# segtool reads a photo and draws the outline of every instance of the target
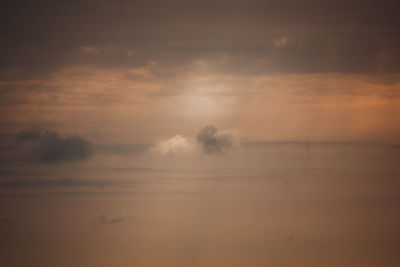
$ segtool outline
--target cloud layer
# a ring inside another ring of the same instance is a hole
[[[45,7],[26,1],[23,6],[11,2],[4,5],[7,12],[4,18],[7,23],[1,26],[4,40],[0,45],[2,58],[0,65],[0,73],[8,67],[30,71],[11,72],[3,71],[4,75],[11,76],[46,74],[69,63],[75,64],[90,63],[108,66],[132,66],[151,60],[162,61],[169,66],[175,66],[197,58],[213,58],[229,51],[233,63],[226,66],[231,71],[245,71],[249,70],[292,72],[367,72],[374,71],[378,68],[384,71],[399,71],[399,47],[398,30],[399,26],[398,1],[387,0],[383,6],[376,1],[363,1],[357,0],[321,2],[316,0],[300,1],[289,0],[279,1],[245,1],[241,0],[199,1],[190,4],[180,1],[157,1],[157,5],[146,1],[78,1],[73,0],[61,6],[48,0]],[[61,40],[74,40],[74,42],[63,42],[56,46],[50,45]],[[261,59],[265,59],[263,65],[258,64]],[[65,16],[58,16],[60,12]]]
[[[15,139],[21,158],[30,161],[44,163],[55,163],[86,160],[92,155],[92,147],[89,142],[76,135],[64,137],[60,136],[55,130],[50,130],[28,129],[30,130],[23,130],[16,135]]]

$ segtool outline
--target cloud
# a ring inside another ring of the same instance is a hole
[[[204,153],[209,154],[223,154],[230,150],[238,145],[238,140],[236,134],[233,132],[223,131],[219,131],[213,126],[205,126],[197,135],[197,141],[202,147]]]
[[[224,154],[231,150],[239,145],[237,134],[233,131],[227,130],[222,131],[218,131],[214,126],[206,126],[196,135],[197,144],[189,140],[192,140],[180,135],[175,135],[174,137],[160,141],[154,146],[150,148],[150,151],[158,153],[164,156],[185,153],[196,153],[200,151],[207,154]]]
[[[36,75],[49,73],[67,64],[100,64],[112,67],[130,65],[150,59],[162,60],[171,67],[194,58],[209,57],[229,51],[237,58],[236,66],[250,66],[258,55],[270,57],[270,46],[265,45],[278,37],[289,38],[301,36],[301,42],[309,40],[312,44],[308,47],[301,46],[285,51],[283,56],[274,60],[271,68],[259,67],[261,71],[285,71],[285,69],[296,71],[288,66],[290,59],[300,60],[307,59],[295,65],[303,70],[338,72],[342,70],[363,70],[365,66],[376,64],[377,56],[382,47],[396,48],[400,45],[397,36],[400,18],[397,13],[399,1],[387,0],[384,5],[375,6],[374,1],[368,1],[364,4],[359,0],[321,2],[313,0],[309,1],[250,1],[251,4],[243,5],[244,1],[213,1],[212,13],[208,5],[208,1],[197,1],[190,5],[185,5],[180,1],[158,1],[157,8],[152,5],[152,1],[118,1],[118,4],[105,0],[91,1],[87,0],[79,1],[71,0],[68,5],[62,6],[49,0],[46,8],[29,2],[22,6],[11,2],[6,5],[9,14],[5,15],[8,22],[3,33],[1,70],[11,67],[22,70],[20,75]],[[131,50],[135,51],[135,60],[128,59],[121,53],[101,53],[105,48],[113,45],[122,51]],[[66,40],[78,40],[74,42],[65,42],[56,46],[50,46],[57,40],[60,27]],[[217,23],[208,16],[231,23]],[[40,38],[36,36],[42,32],[50,33]],[[141,38],[125,38],[129,35],[142,36]],[[329,34],[321,35],[321,26]],[[323,44],[318,46],[317,39],[324,39]],[[109,29],[105,31],[98,31],[99,27]],[[29,29],[22,26],[29,22]],[[282,67],[280,60],[287,61]],[[79,12],[73,7],[81,7]],[[88,25],[87,21],[97,21]],[[57,16],[61,12],[66,16]],[[91,56],[82,56],[82,52]],[[164,27],[158,26],[161,21]],[[194,14],[189,17],[184,14]],[[168,30],[168,35],[162,34]],[[220,35],[226,37],[220,40]]]
[[[92,147],[89,142],[76,135],[64,137],[60,136],[56,131],[52,130],[28,129],[30,130],[23,130],[16,135],[15,140],[21,157],[26,160],[35,162],[48,163],[53,164],[62,162],[86,160],[92,155]]]
[[[125,219],[121,217],[109,219],[107,216],[100,214],[96,219],[96,223],[98,224],[107,225],[111,225],[120,223],[124,221]]]
[[[20,131],[17,135],[16,134],[15,140],[18,144],[19,143],[27,141],[35,141],[39,139],[41,135],[41,133],[39,130],[33,129],[28,129]]]
[[[193,150],[193,145],[184,137],[180,135],[177,135],[173,137],[162,141],[158,143],[153,147],[150,149],[165,156],[180,153],[185,153],[189,152]]]

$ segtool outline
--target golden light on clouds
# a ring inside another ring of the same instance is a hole
[[[168,70],[153,62],[134,69],[124,69],[108,70],[86,66],[82,66],[62,70],[45,79],[15,82],[3,82],[2,86],[11,86],[17,89],[4,95],[16,103],[12,105],[6,104],[3,108],[7,113],[3,120],[23,123],[31,121],[46,123],[59,121],[68,124],[72,118],[66,114],[84,111],[88,116],[93,113],[114,120],[118,114],[131,112],[133,118],[146,110],[153,110],[148,114],[165,124],[174,123],[176,116],[193,124],[199,119],[196,129],[209,122],[222,122],[227,128],[237,128],[248,138],[256,140],[328,140],[377,141],[384,136],[388,140],[395,141],[398,135],[397,113],[399,108],[399,83],[376,82],[376,77],[369,75],[337,74],[282,74],[251,76],[240,76],[212,73],[213,63],[202,62],[209,68],[180,75],[178,70]],[[174,78],[167,78],[163,75],[153,76],[158,73],[168,73]],[[85,115],[80,115],[82,123],[85,119]]]

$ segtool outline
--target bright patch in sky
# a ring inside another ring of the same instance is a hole
[[[192,144],[184,137],[180,135],[177,135],[169,139],[164,140],[156,144],[156,145],[153,149],[153,151],[159,153],[164,156],[172,154],[181,153],[186,153],[191,151],[192,149]]]

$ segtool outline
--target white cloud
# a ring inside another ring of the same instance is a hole
[[[187,153],[193,150],[193,145],[192,143],[188,141],[188,139],[180,135],[177,135],[173,137],[159,142],[156,145],[150,149],[153,151],[165,156],[168,155],[182,153]]]

